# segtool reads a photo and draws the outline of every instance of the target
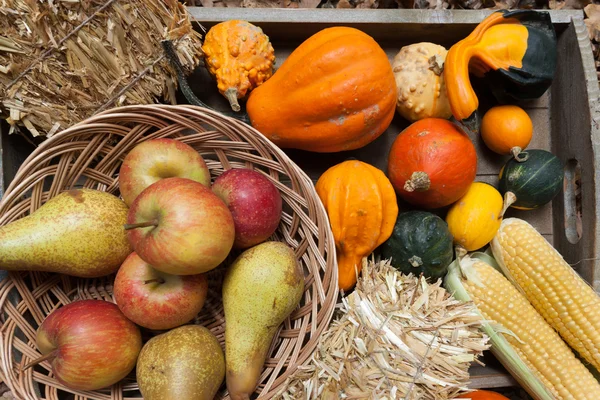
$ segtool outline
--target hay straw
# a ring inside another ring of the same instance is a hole
[[[171,40],[184,71],[189,74],[202,61],[201,35],[193,29],[185,6],[176,0],[46,0],[0,0],[0,101],[3,117],[11,124],[10,134],[20,127],[26,127],[33,136],[50,136],[106,108],[134,104],[148,104],[160,101],[170,101],[177,81],[175,72],[164,55],[161,44],[162,40]]]
[[[287,400],[312,399],[432,399],[437,400],[453,398],[461,392],[466,391],[469,379],[468,367],[489,347],[488,337],[479,330],[482,322],[472,303],[464,303],[454,299],[441,285],[441,280],[434,284],[427,283],[424,278],[402,275],[386,261],[364,263],[362,275],[355,290],[339,304],[341,314],[324,334],[309,364],[300,367],[275,398]]]

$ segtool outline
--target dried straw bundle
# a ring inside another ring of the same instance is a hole
[[[479,330],[482,321],[473,304],[457,301],[438,283],[429,285],[424,279],[400,274],[386,261],[365,263],[361,277],[354,292],[340,303],[341,316],[335,320],[324,334],[309,364],[299,368],[276,398],[285,400],[314,399],[332,400],[341,398],[350,399],[450,399],[466,389],[469,378],[468,368],[489,346],[488,337]]]
[[[201,35],[194,31],[185,6],[176,0],[0,0],[0,103],[3,115],[11,125],[11,134],[19,125],[24,125],[34,136],[43,135],[50,136],[106,108],[131,104],[147,104],[156,102],[161,95],[168,99],[174,99],[176,75],[164,55],[160,41],[171,40],[184,70],[189,73],[201,62]]]

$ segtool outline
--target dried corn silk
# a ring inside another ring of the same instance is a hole
[[[338,305],[340,313],[322,337],[310,362],[298,369],[275,398],[288,400],[311,399],[331,400],[336,399],[449,399],[466,390],[469,380],[468,367],[489,348],[488,337],[479,330],[482,322],[472,303],[464,303],[454,299],[441,285],[441,281],[434,284],[427,283],[423,278],[402,275],[386,261],[365,263],[355,290]]]
[[[50,136],[104,109],[131,104],[150,104],[162,100],[171,101],[169,95],[177,81],[175,72],[163,54],[161,40],[171,40],[185,72],[189,73],[201,62],[201,35],[194,30],[184,5],[176,0],[76,0],[72,1],[2,0],[0,4],[0,101],[2,116],[11,124],[11,134],[17,127],[25,126],[33,136]]]

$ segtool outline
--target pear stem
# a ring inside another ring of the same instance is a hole
[[[155,220],[147,221],[131,224],[125,224],[124,227],[125,230],[129,230],[139,228],[150,227],[154,227],[158,226],[158,222],[155,218]]]
[[[166,281],[162,278],[153,278],[155,279],[146,280],[145,279],[144,284],[155,283],[164,284],[165,282]]]
[[[21,371],[24,371],[42,362],[55,357],[57,352],[56,350],[55,350],[32,361],[22,368]]]

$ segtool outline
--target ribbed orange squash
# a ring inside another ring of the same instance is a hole
[[[251,124],[281,148],[293,148],[317,152],[335,152],[360,148],[376,139],[391,123],[395,111],[397,90],[390,62],[381,47],[368,35],[356,29],[347,27],[332,27],[320,31],[298,46],[268,81],[252,91],[246,105]]]
[[[355,286],[357,280],[357,274],[362,270],[362,259],[370,254],[380,245],[390,237],[398,214],[397,199],[391,183],[382,171],[366,163],[356,160],[349,160],[336,165],[328,169],[319,179],[316,184],[316,190],[328,214],[331,227],[336,245],[338,262],[339,288],[347,291]]]

